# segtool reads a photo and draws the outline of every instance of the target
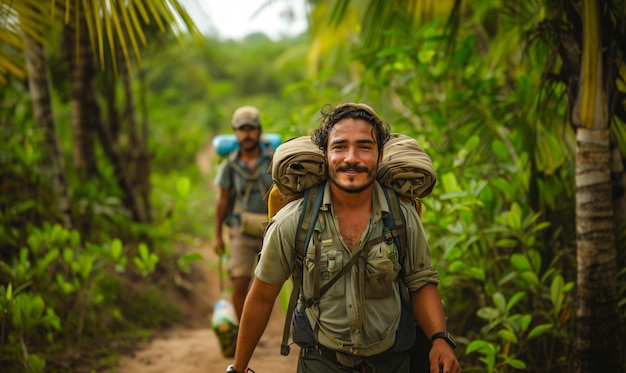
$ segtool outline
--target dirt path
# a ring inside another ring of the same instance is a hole
[[[219,281],[217,268],[218,258],[208,244],[189,250],[202,253],[204,260],[198,267],[202,273],[200,283],[193,285],[192,291],[196,295],[195,299],[189,299],[189,304],[181,304],[187,328],[165,331],[156,336],[139,350],[120,357],[119,365],[117,371],[121,373],[217,373],[224,372],[227,366],[232,363],[232,358],[224,358],[221,353],[219,342],[210,322],[214,303],[220,298]],[[285,315],[277,301],[269,323],[250,363],[250,367],[258,373],[269,372],[287,373],[296,371],[297,359],[297,351],[292,351],[288,357],[280,356],[280,345],[282,337]],[[206,177],[211,171],[209,162],[212,150],[208,145],[197,154],[198,166]]]
[[[210,320],[212,313],[212,308],[209,313],[202,315],[192,310],[189,311],[189,317],[197,318],[187,322],[198,325],[198,327],[166,331],[157,336],[141,349],[131,355],[121,356],[118,372],[123,373],[158,373],[163,372],[174,373],[214,373],[224,372],[227,366],[232,363],[232,359],[222,357],[219,342],[210,324]],[[259,373],[266,372],[295,372],[297,361],[297,352],[293,351],[289,356],[285,357],[279,354],[283,330],[284,314],[277,301],[269,323],[250,363],[250,367]],[[207,299],[210,304],[214,304],[219,298],[219,289],[217,271],[211,269],[207,274]],[[206,261],[214,265],[206,264],[203,268],[215,268],[217,261],[216,255],[205,249],[203,253]]]

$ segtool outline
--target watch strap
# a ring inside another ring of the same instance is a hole
[[[438,332],[433,334],[430,339],[431,344],[437,339],[444,339],[451,347],[453,350],[456,346],[456,343],[454,339],[450,333],[446,331],[441,331],[443,332]]]
[[[226,370],[226,373],[248,373],[246,372],[250,370],[247,370],[244,372],[237,371],[234,367],[234,365],[232,364],[228,366]]]

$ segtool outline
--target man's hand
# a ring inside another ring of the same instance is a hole
[[[220,237],[216,237],[213,244],[213,248],[215,252],[218,256],[220,256],[224,254],[224,250],[225,246],[223,239]]]
[[[444,339],[434,339],[429,355],[430,365],[430,373],[459,373],[462,371],[457,359],[450,345]]]

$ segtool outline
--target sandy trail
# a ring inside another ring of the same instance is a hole
[[[219,342],[215,333],[211,327],[212,308],[202,316],[200,311],[207,306],[200,305],[197,311],[190,310],[188,316],[196,319],[187,321],[192,324],[198,324],[198,327],[164,331],[156,336],[139,350],[129,355],[121,356],[118,369],[119,373],[156,373],[165,372],[188,373],[203,373],[224,372],[227,366],[232,363],[232,358],[224,358],[221,353]],[[258,373],[267,372],[295,372],[297,363],[297,352],[294,348],[288,357],[280,356],[280,346],[285,315],[277,300],[268,325],[251,361],[250,367]],[[219,285],[217,271],[207,271],[207,300],[212,306],[219,298]],[[217,265],[217,256],[208,250],[204,250],[205,260],[214,263],[213,268]]]
[[[220,297],[218,270],[218,257],[207,244],[188,250],[198,252],[203,256],[203,260],[199,265],[201,273],[199,283],[191,284],[191,290],[194,296],[181,306],[185,322],[189,327],[160,332],[138,350],[120,357],[119,365],[117,371],[121,373],[215,373],[224,372],[227,366],[232,363],[232,358],[224,358],[221,353],[219,342],[215,333],[211,327],[211,319],[214,304]],[[285,314],[277,300],[267,327],[250,363],[250,367],[258,373],[269,372],[287,373],[296,371],[297,361],[297,351],[294,347],[288,357],[280,355],[280,350]],[[213,151],[209,142],[197,155],[197,164],[207,181],[211,179]],[[229,284],[226,280],[227,289]]]

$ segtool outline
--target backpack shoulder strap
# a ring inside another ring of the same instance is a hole
[[[399,196],[391,189],[383,186],[383,189],[390,211],[383,219],[385,227],[389,230],[389,233],[399,251],[399,263],[402,265],[404,261],[406,253],[407,235],[405,226],[406,224],[404,216],[401,210]]]
[[[271,158],[272,158],[275,150],[270,141],[262,136],[261,137],[260,141],[265,148]]]
[[[266,199],[272,185],[265,185],[261,176],[260,178],[260,170],[262,163],[257,163],[252,173],[246,172],[238,162],[239,149],[238,148],[231,151],[227,158],[228,166],[241,177],[239,178],[235,177],[231,171],[231,184],[233,187],[231,190],[231,198],[234,198],[236,191],[241,191],[243,187],[240,180],[243,179],[247,182],[244,194],[244,200],[243,204],[245,209],[252,188],[253,182],[257,181],[258,183],[260,193],[263,198]],[[274,150],[270,142],[264,138],[260,138],[260,144],[264,146],[271,160],[274,153]]]
[[[298,225],[299,228],[296,234],[296,255],[302,258],[306,255],[306,250],[313,233],[319,210],[322,204],[324,183],[322,183],[305,191],[304,195],[302,212],[299,218]]]
[[[290,353],[290,349],[288,342],[292,317],[300,290],[302,279],[302,270],[304,258],[306,255],[306,249],[313,233],[319,210],[322,204],[324,183],[322,183],[317,186],[304,190],[303,207],[298,222],[295,244],[295,267],[292,275],[293,285],[285,320],[283,336],[281,347],[281,355],[286,356]]]

